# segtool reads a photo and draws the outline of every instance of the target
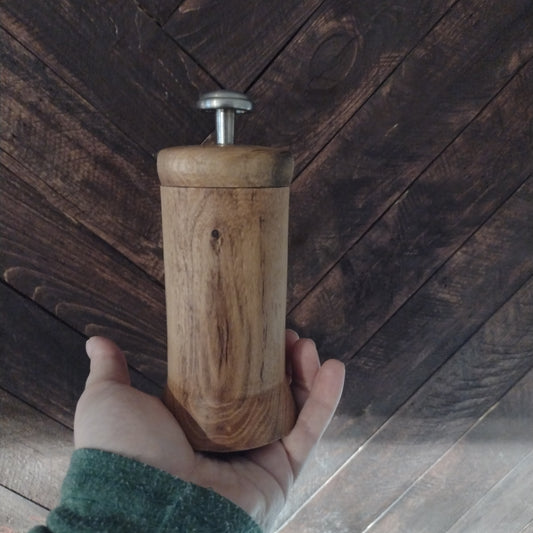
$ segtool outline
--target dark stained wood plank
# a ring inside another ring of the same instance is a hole
[[[236,90],[245,90],[277,54],[324,0],[281,0],[265,2],[243,2],[239,0],[187,0],[182,2],[164,27],[166,31],[176,39],[179,44],[225,87]],[[244,25],[247,31],[241,31]]]
[[[343,532],[362,531],[376,519],[430,467],[533,366],[533,332],[530,327],[533,320],[533,277],[449,360],[377,432],[360,448],[355,451],[352,458],[282,531],[286,533],[296,531],[303,533],[329,530]]]
[[[48,511],[42,507],[35,504],[19,495],[0,485],[0,533],[26,533],[33,527],[39,525],[44,524]]]
[[[85,338],[59,322],[30,301],[18,294],[3,283],[0,283],[0,315],[3,319],[0,323],[0,333],[2,340],[0,355],[2,370],[0,374],[0,387],[38,408],[63,424],[72,427],[76,403],[84,387],[89,368],[88,358],[84,354]]]
[[[493,2],[463,1],[455,5],[450,11],[407,57],[402,64],[346,125],[333,140],[303,172],[291,187],[289,286],[289,309],[293,308],[342,256],[371,227],[387,208],[455,137],[533,54],[533,7],[530,2],[507,3],[505,9]]]
[[[211,117],[199,115],[191,105],[197,98],[198,92],[217,87],[211,78],[195,64],[157,24],[131,0],[120,0],[112,2],[97,1],[89,4],[67,0],[42,5],[29,1],[12,0],[0,3],[0,24],[13,35],[119,128],[152,155],[164,147],[179,144],[199,143],[212,129]]]
[[[44,65],[6,33],[0,30],[0,45],[2,105],[0,109],[0,155],[2,162],[14,173],[40,192],[60,210],[73,219],[83,224],[154,277],[161,280],[163,276],[159,187],[154,160],[135,145]]]
[[[348,378],[351,388],[360,392],[349,397],[343,409],[352,413],[361,413],[373,404],[375,412],[386,412],[405,401],[411,390],[415,390],[488,319],[499,306],[533,274],[533,261],[530,242],[533,231],[533,177],[530,177],[505,205],[441,268],[361,350],[348,366]]]
[[[45,416],[0,388],[0,424],[2,428],[0,435],[0,478],[4,486],[45,508],[49,509],[57,505],[62,481],[67,470],[73,446],[71,430]]]
[[[346,388],[337,413],[315,455],[321,459],[302,475],[289,505],[281,517],[283,522],[320,488],[371,435],[451,356],[533,275],[533,259],[530,247],[526,246],[533,234],[533,178],[530,178],[463,246],[376,334],[347,366]]]
[[[178,7],[183,0],[135,0],[139,7],[147,13],[152,18],[156,20],[159,25],[163,26],[168,20],[172,14]]]
[[[315,337],[324,356],[335,356],[346,360],[354,355],[396,311],[450,257],[525,180],[533,169],[530,123],[533,119],[533,61],[529,61],[505,88],[394,204],[387,212],[343,258],[314,290],[289,315],[290,325],[306,335]]]
[[[45,198],[0,165],[0,190],[4,198],[0,219],[0,241],[3,252],[0,256],[0,270],[8,283],[86,336],[98,334],[111,337],[125,350],[132,365],[159,384],[164,382],[166,374],[165,290],[142,271],[80,225],[73,224],[68,218],[52,208]],[[3,309],[10,321],[10,307],[4,302]],[[83,355],[83,350],[76,344],[76,353]],[[52,330],[59,326],[52,322],[48,325]],[[24,311],[20,310],[20,319],[24,321]],[[20,330],[13,321],[14,331]],[[69,342],[65,346],[74,347]]]
[[[530,453],[522,462],[475,506],[471,509],[450,529],[448,533],[459,533],[467,531],[473,533],[497,533],[501,531],[514,532],[522,532],[531,528],[531,522],[533,518],[533,502],[531,496],[533,492],[533,453]]]
[[[0,387],[35,407],[66,426],[72,427],[76,403],[84,388],[89,371],[89,362],[84,349],[86,338],[63,324],[29,300],[18,294],[4,283],[0,283],[0,315],[3,319],[0,323],[0,332],[2,340],[2,348],[0,352],[0,361],[2,368],[0,375]],[[158,394],[161,389],[131,368],[132,384],[138,388],[152,394]]]
[[[354,2],[347,0],[329,0],[324,2],[300,31],[249,90],[249,94],[256,105],[256,111],[241,118],[237,138],[249,144],[289,146],[295,156],[297,173],[321,150],[379,86],[394,70],[417,43],[447,11],[454,0],[401,0]]]
[[[531,482],[521,478],[533,468],[533,371],[531,371],[518,383],[446,453],[443,457],[420,478],[368,529],[368,533],[388,533],[412,531],[417,533],[474,532],[518,531],[524,524],[522,510],[513,507],[518,501],[523,509],[529,498],[519,498],[520,494],[529,496],[533,494]],[[526,522],[533,517],[533,502],[526,517]]]

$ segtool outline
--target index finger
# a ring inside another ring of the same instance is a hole
[[[309,455],[320,439],[330,422],[340,400],[344,384],[345,370],[343,362],[335,360],[328,360],[320,368],[316,374],[309,394],[300,412],[295,426],[289,435],[282,439],[283,444],[290,461],[295,478],[297,477]]]

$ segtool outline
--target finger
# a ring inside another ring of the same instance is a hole
[[[285,360],[286,368],[286,374],[289,378],[289,382],[293,381],[292,380],[292,352],[295,345],[299,338],[298,333],[290,329],[286,329],[286,335],[285,350],[286,356]]]
[[[86,387],[98,383],[109,381],[130,385],[130,378],[125,356],[115,343],[103,337],[91,337],[86,344],[86,350],[90,360],[90,372],[86,382]]]
[[[332,418],[341,396],[344,382],[345,371],[344,366],[340,361],[328,360],[317,373],[308,397],[299,415],[295,426],[289,435],[282,440],[290,461],[295,477],[299,474],[306,460],[324,433]]]
[[[309,339],[300,339],[295,344],[292,351],[291,365],[292,367],[292,381],[291,386],[298,412],[302,409],[311,391],[316,376],[320,368],[320,362],[315,343]]]
[[[286,332],[286,352],[290,352],[292,349],[295,343],[298,341],[299,337],[298,333],[291,329],[287,329]]]

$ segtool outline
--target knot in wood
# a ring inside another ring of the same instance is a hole
[[[357,55],[358,45],[357,35],[354,32],[339,28],[335,32],[331,33],[323,39],[315,51],[310,61],[309,72],[309,87],[314,90],[328,90],[333,88],[347,78],[354,64]]]

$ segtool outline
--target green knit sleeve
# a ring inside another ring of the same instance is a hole
[[[95,533],[145,532],[164,533],[177,532],[206,533],[261,533],[260,528],[242,509],[213,491],[181,480],[165,472],[131,459],[107,452],[89,449],[80,449],[73,453],[70,467],[62,487],[60,505],[49,513],[46,529],[42,526],[32,529],[29,533]]]

